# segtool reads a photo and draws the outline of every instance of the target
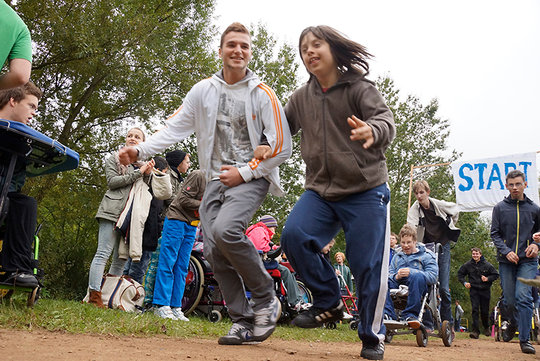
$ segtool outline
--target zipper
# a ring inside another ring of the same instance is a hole
[[[517,200],[517,227],[516,244],[516,252],[514,253],[518,254],[519,236],[520,219],[519,206],[519,200]]]
[[[326,126],[327,128],[326,119],[326,111],[325,113],[326,105],[326,92],[322,92],[323,99],[322,100],[322,112],[323,134],[323,149],[324,159],[325,163],[324,166],[326,170],[328,182],[324,191],[323,193],[325,196],[331,184],[330,173],[330,172],[328,168],[328,162],[327,141],[327,137]]]

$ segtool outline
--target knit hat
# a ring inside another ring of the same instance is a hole
[[[265,224],[268,228],[275,227],[277,228],[278,225],[276,219],[273,217],[269,215],[264,215],[258,220],[261,222]]]
[[[187,153],[181,150],[175,150],[170,152],[166,153],[165,157],[167,161],[167,162],[172,169],[175,169],[181,164],[185,157]]]

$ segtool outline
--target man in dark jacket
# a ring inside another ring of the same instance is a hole
[[[490,289],[492,284],[499,276],[494,266],[485,260],[480,249],[475,247],[471,249],[472,255],[472,259],[462,265],[458,271],[458,279],[470,292],[470,296],[472,311],[472,327],[470,335],[471,338],[478,339],[480,331],[479,324],[479,313],[484,330],[484,334],[489,337],[491,335],[488,322],[490,301]],[[468,276],[468,282],[466,279]]]
[[[521,349],[523,353],[535,354],[535,349],[529,341],[533,311],[532,287],[516,281],[518,277],[529,279],[535,278],[538,252],[540,245],[534,242],[533,234],[540,230],[540,207],[527,197],[524,193],[527,184],[524,173],[518,170],[513,170],[506,175],[506,187],[510,195],[494,207],[492,214],[491,237],[496,248],[505,306],[514,311],[514,318],[506,331],[512,336],[517,324]]]

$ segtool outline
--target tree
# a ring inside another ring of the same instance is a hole
[[[212,40],[217,31],[211,23],[214,7],[214,0],[91,0],[55,0],[51,1],[19,0],[16,7],[30,30],[35,47],[32,79],[44,92],[40,107],[39,122],[32,126],[78,152],[81,157],[80,167],[75,171],[33,179],[27,182],[26,191],[38,199],[40,221],[44,221],[41,261],[47,273],[46,284],[53,295],[65,297],[80,296],[86,287],[86,276],[96,245],[97,223],[94,216],[106,188],[103,172],[104,160],[109,153],[123,143],[123,136],[128,128],[138,123],[152,130],[153,119],[171,113],[195,82],[212,74],[217,68],[216,52],[211,49]]]

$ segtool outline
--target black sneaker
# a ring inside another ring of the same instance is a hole
[[[526,354],[535,354],[535,349],[529,341],[520,341],[520,343],[521,351]]]
[[[313,306],[307,310],[302,312],[292,320],[291,324],[303,328],[314,328],[319,327],[328,322],[339,322],[343,317],[344,303],[340,300],[337,306],[324,310],[314,307]]]
[[[385,349],[384,342],[380,342],[380,343],[372,345],[369,345],[363,344],[360,356],[365,359],[372,360],[383,360],[384,358],[384,351]]]
[[[252,330],[238,323],[233,323],[233,324],[229,331],[227,335],[223,336],[218,339],[218,343],[221,345],[240,345],[248,342],[252,342],[253,333]]]
[[[479,337],[479,333],[475,331],[474,331],[470,333],[469,336],[470,338],[474,339],[478,339]]]
[[[491,332],[487,327],[484,331],[484,335],[487,337],[491,337]]]
[[[38,281],[34,275],[27,273],[19,273],[13,272],[12,274],[8,275],[7,276],[2,282],[2,283],[16,286],[27,287],[31,287],[33,288],[38,286]]]

